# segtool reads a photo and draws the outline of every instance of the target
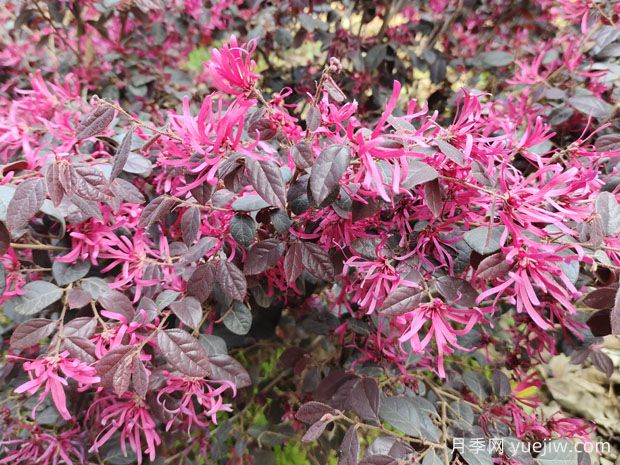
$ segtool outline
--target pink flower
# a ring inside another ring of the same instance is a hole
[[[56,434],[45,433],[38,426],[20,425],[17,431],[13,432],[13,436],[19,438],[2,441],[2,445],[6,448],[4,458],[0,460],[0,464],[8,464],[15,465],[20,464],[29,465],[33,464],[44,465],[55,465],[62,463],[69,465],[76,463],[87,463],[82,444],[83,439],[79,428]]]
[[[185,416],[188,422],[188,433],[193,423],[206,428],[210,423],[217,424],[217,413],[221,411],[230,412],[232,408],[231,404],[223,404],[222,393],[228,389],[232,390],[234,398],[236,394],[236,386],[228,380],[208,380],[201,378],[194,378],[166,373],[166,386],[161,389],[157,397],[158,401],[167,412],[175,415],[166,425],[167,432],[179,415]],[[165,405],[166,401],[162,400],[162,396],[171,396],[178,392],[182,398],[175,400],[176,408],[169,408]],[[196,411],[195,402],[202,407],[201,411]],[[204,421],[199,418],[205,416]]]
[[[567,276],[561,265],[577,258],[575,257],[563,257],[555,253],[550,253],[537,249],[532,246],[521,245],[504,248],[507,262],[514,264],[506,280],[496,286],[486,290],[478,298],[478,303],[496,293],[495,301],[509,289],[512,288],[515,301],[517,314],[525,311],[540,328],[545,329],[551,328],[551,324],[544,315],[545,306],[541,304],[541,300],[537,294],[536,289],[540,290],[543,295],[549,295],[560,305],[570,313],[576,312],[572,301],[579,293]]]
[[[65,351],[58,354],[44,357],[24,363],[24,367],[31,379],[15,389],[16,393],[20,394],[26,392],[31,395],[38,391],[40,387],[45,386],[39,397],[39,401],[32,410],[33,418],[38,407],[44,400],[48,393],[52,392],[52,398],[57,409],[65,420],[70,420],[72,416],[67,409],[67,405],[64,388],[68,383],[66,378],[72,378],[79,383],[78,391],[83,392],[92,385],[101,381],[94,368],[75,358],[69,358],[69,352]],[[13,359],[21,359],[21,357],[9,356]],[[60,373],[64,374],[64,378]]]
[[[143,399],[132,393],[127,392],[121,398],[112,395],[103,397],[97,400],[88,411],[87,416],[96,415],[98,426],[103,427],[88,452],[96,451],[112,437],[116,432],[120,430],[120,442],[123,453],[127,455],[126,442],[128,440],[131,448],[137,455],[137,462],[141,465],[143,451],[142,436],[146,442],[147,447],[144,451],[151,461],[155,460],[156,454],[156,447],[162,442],[157,432],[155,421],[146,407]],[[93,415],[92,408],[98,409],[101,403],[107,404],[102,410]]]
[[[25,362],[23,366],[32,379],[16,388],[15,393],[22,393],[26,392],[31,395],[35,393],[43,386],[44,390],[40,395],[39,401],[33,409],[32,414],[34,418],[36,409],[50,392],[55,405],[61,415],[66,420],[73,418],[67,409],[65,392],[63,386],[68,385],[67,377],[73,379],[79,384],[78,391],[82,392],[90,386],[100,381],[95,369],[75,358],[69,358],[69,351],[64,351],[59,354],[50,355],[34,360]]]
[[[207,67],[213,77],[213,85],[219,90],[228,94],[238,96],[248,94],[252,89],[260,76],[254,72],[256,65],[255,61],[251,59],[251,55],[256,48],[256,42],[253,40],[246,44],[239,46],[234,35],[230,37],[230,44],[224,44],[222,48],[218,49],[212,49],[212,55]]]
[[[564,417],[558,414],[554,415],[548,419],[547,424],[548,429],[560,437],[567,438],[578,438],[587,443],[591,443],[590,435],[594,429],[593,425],[588,423],[584,420],[579,418],[570,418]]]
[[[464,335],[470,332],[474,325],[484,319],[484,313],[492,309],[458,309],[450,306],[439,299],[435,299],[431,302],[423,304],[409,312],[397,317],[397,324],[405,329],[399,339],[400,343],[408,341],[411,345],[412,350],[416,353],[422,353],[434,338],[437,348],[438,375],[445,377],[445,371],[443,363],[444,355],[454,353],[453,347],[463,350],[470,350],[459,345],[457,341],[457,336]],[[424,327],[428,328],[424,337],[420,340],[420,333]],[[455,327],[462,324],[462,328]]]

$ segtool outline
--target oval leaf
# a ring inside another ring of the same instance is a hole
[[[338,190],[340,180],[346,171],[350,163],[350,151],[348,147],[340,145],[332,145],[321,152],[312,168],[309,180],[309,189],[316,205],[322,205],[325,200],[329,197],[331,193]]]
[[[160,331],[157,336],[157,342],[163,355],[168,363],[177,370],[188,376],[195,377],[203,377],[211,374],[211,365],[208,359],[208,354],[198,340],[185,331],[180,329],[169,329],[164,331]]]
[[[16,231],[26,226],[31,218],[39,211],[45,199],[46,193],[45,181],[41,178],[28,180],[18,185],[13,196],[8,204],[6,221],[9,231]]]

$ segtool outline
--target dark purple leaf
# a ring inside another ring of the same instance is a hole
[[[255,243],[248,251],[244,265],[244,273],[247,275],[257,275],[271,268],[277,264],[285,249],[285,244],[277,239],[268,239]]]
[[[611,311],[606,309],[607,310],[601,310],[596,312],[589,317],[586,322],[590,329],[592,333],[595,337],[601,337],[612,334],[611,317]]]
[[[191,192],[194,197],[200,204],[205,205],[211,198],[216,186],[212,185],[207,182],[203,182],[203,183],[192,189],[191,188]]]
[[[245,335],[250,331],[252,324],[252,314],[250,310],[246,305],[239,301],[235,301],[229,310],[224,314],[222,321],[226,328],[236,335]]]
[[[323,83],[323,88],[327,91],[329,95],[335,102],[340,103],[344,102],[346,100],[346,96],[337,84],[329,74],[326,74]]]
[[[356,426],[352,425],[346,433],[340,446],[338,465],[358,465],[359,444]]]
[[[485,280],[490,280],[505,277],[512,267],[512,265],[506,261],[505,255],[501,252],[497,253],[489,256],[482,260],[479,265],[476,272],[478,277]]]
[[[619,132],[614,134],[610,134],[604,135],[600,137],[596,140],[595,145],[596,151],[601,152],[620,152],[620,136]]]
[[[200,209],[195,207],[188,207],[183,214],[181,220],[181,229],[183,240],[188,246],[194,243],[198,235],[200,227]]]
[[[99,134],[105,130],[109,126],[113,119],[115,113],[114,109],[108,106],[98,105],[90,112],[78,126],[76,130],[76,136],[79,141]]]
[[[304,269],[317,278],[327,281],[334,281],[335,272],[333,264],[329,255],[325,252],[316,244],[309,242],[303,241],[299,242],[301,249],[301,258]]]
[[[583,364],[589,357],[591,352],[590,347],[586,347],[586,348],[572,352],[570,356],[570,361],[572,364],[579,365]]]
[[[377,201],[371,199],[364,203],[357,201],[353,201],[351,206],[352,218],[353,222],[372,217],[381,210],[381,204]]]
[[[380,399],[378,386],[375,380],[371,378],[363,378],[356,383],[351,393],[350,404],[352,409],[364,420],[378,420],[379,402]]]
[[[96,360],[96,348],[94,343],[88,338],[80,336],[69,336],[63,338],[62,344],[62,348],[68,351],[72,357],[77,358],[85,363],[90,364],[94,363]]]
[[[121,178],[118,178],[110,183],[110,188],[115,197],[116,197],[123,201],[139,205],[143,204],[145,201],[145,197],[132,183]]]
[[[421,416],[424,415],[412,400],[406,397],[386,397],[382,399],[379,415],[381,419],[406,434],[415,437],[421,437]]]
[[[23,350],[37,344],[42,339],[46,338],[53,332],[56,327],[58,322],[47,319],[32,319],[17,326],[13,332],[10,339],[10,347],[14,350]]]
[[[59,205],[64,197],[65,191],[60,181],[60,170],[58,165],[54,160],[48,167],[46,173],[46,181],[48,192],[52,201],[55,206]]]
[[[348,147],[340,145],[332,145],[321,152],[313,166],[310,176],[308,186],[313,198],[315,205],[322,205],[325,200],[334,192],[339,190],[339,186],[340,180],[346,171],[350,163],[350,151]]]
[[[611,329],[611,333],[615,335],[620,335],[620,289],[617,290],[615,297],[614,306],[610,314]]]
[[[411,287],[399,286],[387,296],[380,310],[380,314],[386,316],[397,316],[416,309],[423,301],[424,297],[424,294],[422,289],[418,287]]]
[[[503,398],[509,396],[512,392],[509,379],[504,373],[498,370],[494,370],[492,374],[493,390],[496,396]]]
[[[121,174],[129,156],[131,149],[133,133],[133,127],[131,127],[122,140],[116,152],[113,162],[110,177],[110,182],[116,178]]]
[[[614,287],[603,287],[595,290],[589,293],[584,297],[583,302],[586,305],[591,308],[599,310],[606,309],[611,309],[614,307],[615,299],[616,294],[618,289]]]
[[[183,254],[179,263],[186,264],[192,263],[201,259],[217,244],[217,240],[211,237],[202,237],[198,242],[189,248],[188,251]]]
[[[352,393],[354,388],[360,379],[356,377],[347,381],[339,386],[336,392],[329,401],[329,404],[333,407],[339,410],[351,410],[352,408],[351,401],[352,403]]]
[[[179,319],[182,323],[193,329],[196,329],[200,322],[202,317],[202,306],[198,300],[190,296],[189,296],[181,301],[174,302],[169,306],[173,312]]]
[[[336,415],[336,411],[331,407],[323,403],[314,401],[310,401],[302,405],[299,409],[295,415],[296,419],[303,422],[307,424],[313,424],[317,422],[322,420],[326,415]]]
[[[318,108],[314,106],[309,106],[305,119],[308,131],[312,132],[316,131],[319,127],[321,123],[321,113]]]
[[[614,107],[595,95],[578,95],[568,99],[568,104],[580,112],[586,115],[589,115],[595,118],[604,120],[609,118],[613,115]]]
[[[464,238],[468,245],[477,252],[482,255],[486,255],[498,251],[500,248],[500,240],[504,231],[505,227],[491,227],[484,225],[486,226],[479,226],[464,233]]]
[[[72,264],[55,260],[52,265],[52,274],[56,283],[60,286],[65,286],[78,280],[86,276],[90,270],[91,264],[89,261],[85,261],[79,260]]]
[[[7,226],[10,231],[16,231],[28,225],[29,220],[37,213],[43,204],[46,196],[46,190],[44,178],[37,178],[25,181],[18,185],[13,196],[10,201],[7,208],[6,220]]]
[[[10,246],[11,242],[11,239],[10,234],[7,228],[4,223],[0,222],[0,255],[4,255],[8,250]]]
[[[399,464],[398,460],[386,455],[371,455],[363,459],[358,465],[397,465]],[[437,465],[444,465],[442,463]]]
[[[126,317],[129,322],[134,318],[135,314],[133,305],[128,297],[120,291],[109,289],[108,291],[99,296],[97,300],[102,307],[107,310],[113,312],[118,313]]]
[[[138,311],[137,311],[133,321],[142,323],[143,322],[152,322],[159,313],[159,310],[156,303],[151,299],[143,295],[138,304]]]
[[[294,162],[297,167],[302,170],[312,167],[314,161],[314,157],[312,149],[309,143],[305,141],[301,141],[292,147],[290,152],[292,158]]]
[[[212,377],[215,379],[224,379],[232,382],[239,389],[249,386],[252,384],[250,377],[246,369],[237,361],[233,357],[223,354],[221,355],[214,355],[209,357],[209,361],[211,365]]]
[[[94,218],[103,221],[103,217],[99,208],[96,202],[84,199],[74,194],[70,196],[71,202],[86,216],[81,220],[84,221],[89,218]]]
[[[425,202],[434,216],[438,218],[441,214],[443,209],[443,203],[440,186],[438,181],[439,180],[435,179],[424,184],[424,198]]]
[[[608,192],[600,192],[596,198],[595,205],[596,212],[600,217],[600,224],[602,228],[602,231],[605,236],[614,235],[620,232],[620,205],[614,195]]]
[[[247,291],[247,284],[246,279],[242,272],[232,263],[225,260],[220,260],[217,265],[217,281],[220,285],[224,293],[233,299],[241,301],[244,301]]]
[[[435,280],[435,286],[447,303],[452,305],[457,304],[462,307],[474,307],[476,304],[476,299],[478,296],[478,292],[473,288],[469,282],[462,279],[456,278],[449,276],[445,276]]]
[[[319,384],[314,395],[315,399],[322,402],[328,402],[336,393],[342,385],[351,380],[358,378],[351,373],[347,373],[342,370],[337,369],[331,371]]]
[[[167,329],[169,330],[160,331],[157,336],[157,341],[161,351],[167,362],[177,370],[186,375],[192,377],[203,377],[211,374],[211,365],[208,359],[208,354],[198,340],[185,331],[180,329]]]
[[[173,199],[165,195],[153,199],[144,209],[141,214],[138,226],[141,227],[147,228],[163,218],[170,212],[175,202]]]
[[[461,167],[465,166],[464,155],[462,151],[458,149],[448,142],[443,140],[437,140],[436,142],[437,146],[445,156],[454,162]]]
[[[149,382],[149,373],[141,359],[139,355],[135,355],[132,362],[133,366],[133,372],[131,375],[131,379],[133,386],[134,390],[140,397],[144,398],[148,390]]]
[[[319,438],[324,431],[329,422],[317,421],[308,428],[308,429],[301,439],[302,442],[309,442],[314,441]]]
[[[298,178],[289,188],[287,192],[287,198],[288,206],[293,214],[298,215],[302,214],[310,208],[310,201],[308,195],[308,187],[309,175],[303,175]]]
[[[283,178],[279,167],[275,162],[264,160],[260,161],[250,158],[246,158],[246,166],[249,180],[259,196],[269,204],[281,209],[285,209],[286,199],[286,190]]]
[[[295,281],[299,277],[303,271],[302,250],[302,246],[300,242],[293,242],[289,247],[285,256],[283,264],[286,277],[288,282],[291,283]]]
[[[71,189],[64,188],[69,192],[85,200],[98,201],[105,201],[109,200],[111,195],[106,178],[100,170],[92,166],[84,165],[73,166],[69,165],[71,180]]]
[[[187,293],[191,296],[196,297],[198,301],[203,302],[207,300],[211,294],[213,287],[217,280],[216,273],[216,266],[210,262],[196,268],[196,269],[190,278],[187,285]]]
[[[70,309],[76,309],[81,308],[89,304],[91,300],[91,296],[85,291],[79,288],[73,287],[68,293],[68,304]]]
[[[299,347],[290,347],[284,351],[277,362],[279,367],[292,369],[300,361],[306,357],[307,353],[305,350]]]
[[[237,243],[246,248],[250,246],[254,240],[257,228],[256,221],[251,216],[237,213],[233,216],[230,222],[230,230],[232,237]]]
[[[602,372],[606,374],[607,378],[612,376],[614,370],[613,360],[606,354],[599,350],[593,350],[590,355],[590,359],[595,367]]]
[[[14,312],[19,314],[28,316],[38,313],[57,301],[60,300],[63,294],[63,290],[52,283],[46,281],[38,280],[26,283],[22,288],[23,294],[12,298],[3,304],[5,309],[9,308]]]
[[[124,386],[126,392],[131,376],[131,372],[132,358],[135,347],[131,346],[120,346],[111,350],[102,357],[95,365],[97,372],[101,379],[102,386],[114,389],[117,394]]]
[[[89,338],[94,335],[97,327],[97,322],[94,318],[86,317],[80,317],[69,321],[64,324],[64,336],[78,336],[80,337]]]

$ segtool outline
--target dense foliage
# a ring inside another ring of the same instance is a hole
[[[585,464],[591,459],[574,448],[560,457],[548,444],[541,453],[520,446],[540,441],[611,439],[592,424],[563,412],[543,413],[544,385],[540,375],[550,357],[564,352],[576,364],[592,364],[610,377],[615,366],[601,348],[602,336],[620,333],[620,299],[617,295],[620,264],[620,123],[616,118],[620,96],[620,3],[594,0],[321,1],[157,0],[6,0],[0,10],[0,304],[0,464],[287,464],[392,465]],[[478,447],[481,440],[503,438],[503,451]]]

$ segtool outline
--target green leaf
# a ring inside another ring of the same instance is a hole
[[[47,281],[34,281],[24,285],[23,289],[26,294],[14,298],[5,303],[6,308],[16,313],[23,315],[33,315],[41,311],[61,298],[63,294],[63,290],[57,286]]]
[[[384,397],[381,401],[379,413],[380,418],[395,428],[410,436],[417,437],[421,437],[421,424],[420,415],[415,406],[410,400],[405,397]]]
[[[480,226],[464,233],[464,238],[468,245],[477,252],[484,256],[495,252],[500,249],[500,239],[504,231],[505,227],[494,227],[490,228],[487,226]]]
[[[578,457],[577,451],[574,444],[570,441],[566,439],[557,439],[546,444],[537,459],[538,465],[578,465],[577,461]]]
[[[224,324],[232,333],[240,335],[244,335],[248,333],[252,324],[252,314],[248,307],[241,302],[235,301],[232,307],[225,315],[223,319]]]

